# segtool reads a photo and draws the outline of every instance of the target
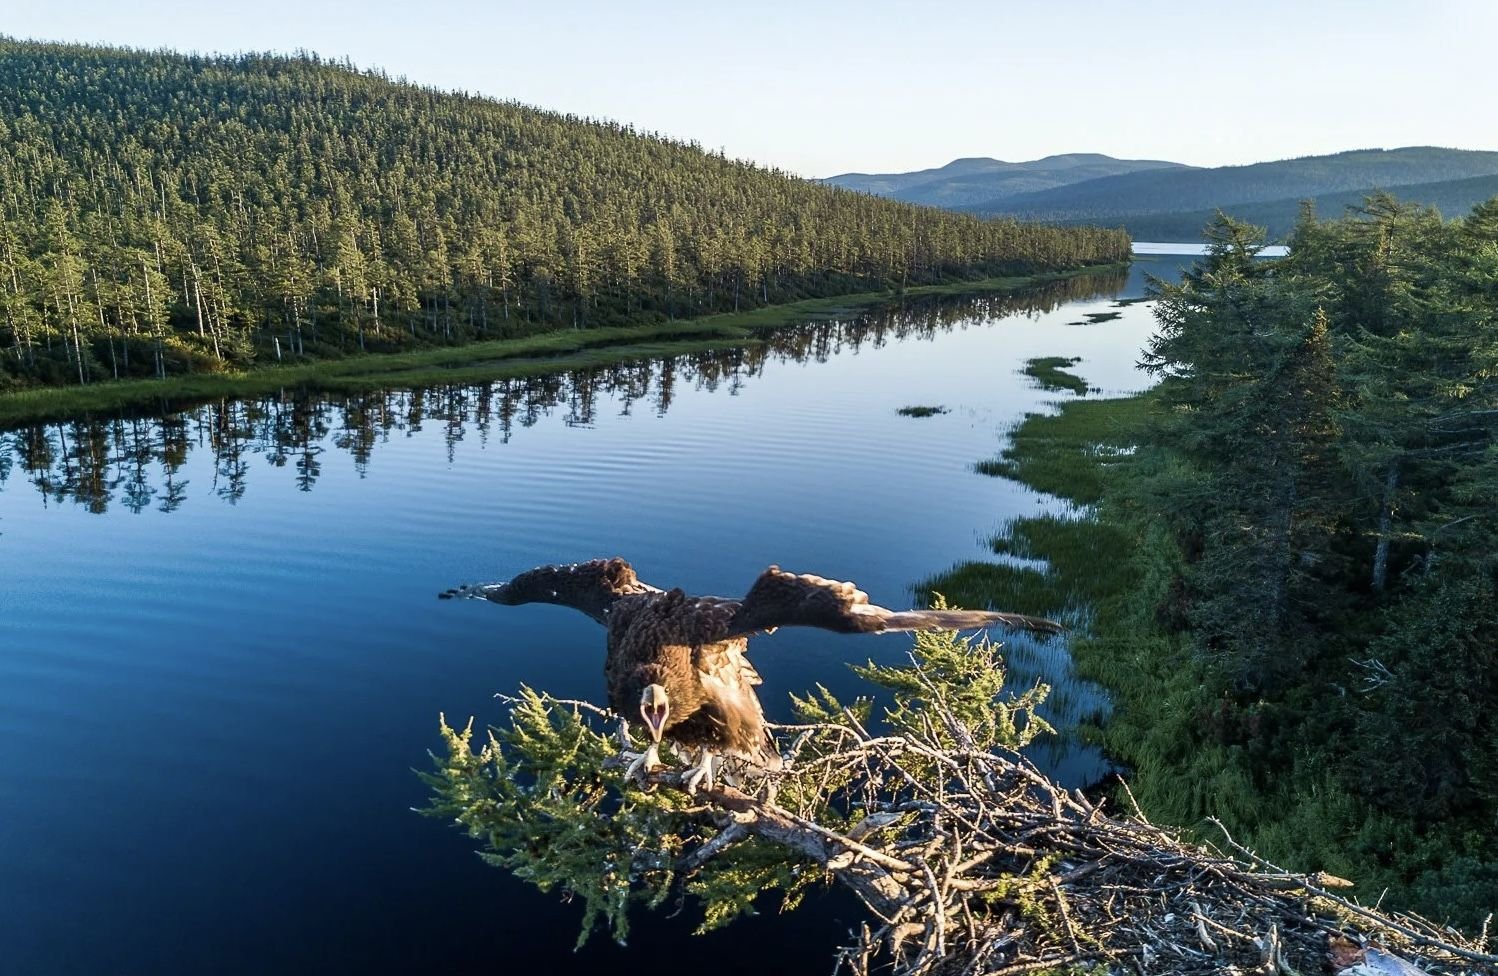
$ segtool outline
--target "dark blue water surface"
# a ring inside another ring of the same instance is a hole
[[[1110,393],[1144,386],[1133,364],[1152,323],[1147,305],[1112,308],[1114,298],[1139,293],[1141,263],[1130,276],[1055,287],[1025,300],[916,302],[903,311],[776,333],[766,347],[531,380],[352,396],[286,395],[190,406],[165,416],[79,420],[0,432],[0,972],[21,974],[504,973],[539,964],[549,973],[710,963],[721,970],[824,974],[857,909],[832,897],[791,918],[756,918],[704,939],[688,937],[697,917],[640,921],[629,949],[599,939],[573,954],[579,911],[479,863],[466,836],[411,812],[426,796],[412,768],[428,768],[438,715],[498,721],[497,693],[525,683],[565,696],[601,698],[602,631],[584,617],[555,607],[439,603],[433,595],[454,583],[503,577],[536,564],[622,554],[653,584],[736,595],[768,564],[857,581],[877,603],[908,606],[914,582],[986,551],[985,541],[1008,518],[1056,503],[970,469],[997,450],[1008,425],[1052,399],[1016,372],[1030,356],[1082,356],[1077,372]],[[786,718],[786,693],[821,681],[848,694],[861,690],[845,661],[902,659],[909,639],[784,631],[753,645],[769,712]],[[1087,709],[1098,696],[1067,678],[1064,650],[1029,647],[1027,660]],[[1097,755],[1064,747],[1040,756],[1062,778],[1082,783],[1105,768]],[[905,404],[943,404],[950,412],[924,420],[896,415]],[[1111,310],[1121,319],[1083,326],[1084,313]]]

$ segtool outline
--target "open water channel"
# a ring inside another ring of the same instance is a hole
[[[537,965],[553,975],[615,965],[632,972],[710,963],[719,972],[824,973],[856,910],[835,896],[789,918],[759,917],[695,940],[691,907],[675,920],[640,920],[628,949],[598,938],[574,955],[579,911],[481,864],[460,832],[412,813],[425,792],[412,770],[428,768],[438,715],[500,719],[494,695],[524,683],[567,697],[602,698],[603,631],[581,615],[554,607],[439,603],[434,594],[456,583],[505,577],[536,564],[621,554],[652,584],[738,595],[767,564],[855,581],[886,607],[910,606],[914,584],[958,562],[988,556],[986,541],[1008,518],[1057,504],[1012,483],[975,474],[970,465],[997,452],[1010,424],[1058,399],[1018,373],[1031,356],[1080,356],[1077,372],[1106,394],[1146,386],[1134,362],[1153,325],[1148,304],[1114,304],[1143,293],[1143,273],[1174,274],[1180,258],[1146,257],[1126,275],[1079,279],[1004,298],[911,300],[902,307],[768,334],[762,346],[534,379],[334,397],[301,393],[186,406],[167,415],[85,418],[0,432],[0,972],[11,974],[509,973]],[[849,696],[862,690],[846,661],[902,661],[910,640],[785,630],[751,645],[771,718],[788,718],[787,694],[821,682]],[[1068,678],[1064,647],[1013,643],[1015,680],[1052,682],[1061,719],[1106,707],[1098,693]],[[1037,752],[1039,762],[1075,786],[1107,768],[1099,756],[1063,743]],[[942,405],[948,412],[919,420],[896,414],[903,405]]]

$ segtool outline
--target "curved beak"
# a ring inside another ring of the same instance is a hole
[[[657,683],[647,686],[642,695],[640,707],[641,714],[649,730],[652,741],[657,743],[661,740],[669,711],[669,701],[665,688]]]

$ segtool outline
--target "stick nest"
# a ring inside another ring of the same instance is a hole
[[[490,849],[485,857],[540,886],[586,900],[585,928],[606,919],[622,940],[631,903],[657,907],[686,891],[705,904],[707,928],[751,909],[763,891],[780,889],[792,905],[808,884],[826,880],[852,890],[869,914],[835,962],[837,972],[921,976],[1040,973],[1309,975],[1349,969],[1368,947],[1400,957],[1429,975],[1498,973],[1485,931],[1475,938],[1423,919],[1365,907],[1349,896],[1341,879],[1285,871],[1237,845],[1222,828],[1219,846],[1189,842],[1179,831],[1153,824],[1137,809],[1115,812],[1051,781],[1016,750],[1046,727],[1032,714],[1045,689],[1008,696],[993,648],[932,638],[913,653],[913,667],[858,669],[894,694],[881,735],[869,732],[869,701],[844,706],[825,691],[795,703],[804,723],[777,727],[787,766],[773,775],[738,769],[738,783],[688,795],[675,768],[654,772],[643,785],[624,781],[605,709],[528,692],[510,701],[512,721],[475,754],[468,731],[443,728],[451,753],[428,779],[438,794],[430,812],[454,818]]]

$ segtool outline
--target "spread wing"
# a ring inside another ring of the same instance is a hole
[[[601,623],[606,623],[609,611],[616,601],[627,596],[662,592],[657,588],[640,581],[628,562],[618,557],[577,564],[546,566],[527,571],[505,582],[461,586],[438,594],[443,599],[464,598],[483,599],[506,605],[540,602],[566,606],[582,611]]]
[[[849,582],[831,580],[812,575],[796,575],[772,566],[755,581],[748,594],[736,605],[725,626],[725,636],[745,635],[784,626],[810,626],[843,633],[873,633],[920,630],[959,630],[995,626],[1048,633],[1063,632],[1062,624],[1042,618],[992,611],[946,610],[917,610],[895,611],[870,603],[867,594]],[[725,600],[725,609],[734,603]]]

